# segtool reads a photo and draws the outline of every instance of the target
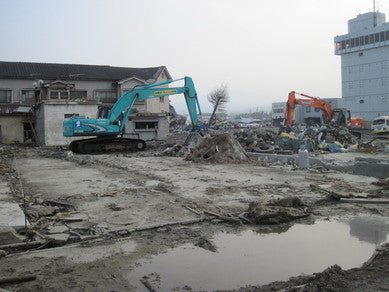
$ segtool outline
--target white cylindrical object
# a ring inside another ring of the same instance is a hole
[[[309,155],[307,150],[303,147],[298,151],[298,158],[299,168],[302,169],[307,169],[309,166]]]

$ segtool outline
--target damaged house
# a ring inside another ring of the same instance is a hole
[[[48,146],[57,145],[65,145],[71,142],[74,138],[62,137],[62,126],[64,119],[69,118],[74,115],[95,118],[98,112],[103,112],[109,110],[119,97],[136,86],[152,83],[162,82],[172,78],[165,66],[146,68],[129,68],[98,65],[59,64],[19,62],[1,62],[0,63],[0,143],[35,143]],[[168,133],[169,96],[140,101],[134,104],[133,112],[126,124],[125,136],[149,140],[155,139],[160,140],[165,139]]]

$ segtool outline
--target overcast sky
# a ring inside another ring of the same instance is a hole
[[[272,102],[285,101],[289,91],[293,90],[321,97],[341,97],[340,57],[334,55],[333,36],[347,34],[347,21],[361,13],[373,11],[373,0],[280,0],[274,1],[252,0],[117,0],[76,0],[56,1],[0,0],[1,13],[0,24],[0,59],[4,61],[16,61],[95,64],[130,67],[149,67],[165,65],[174,79],[189,75],[193,78],[203,110],[210,111],[206,96],[215,88],[227,84],[231,99],[227,109],[232,112],[254,110],[269,110]],[[182,96],[171,96],[172,103],[181,113],[186,112]],[[376,6],[380,11],[389,15],[389,0],[376,0]]]

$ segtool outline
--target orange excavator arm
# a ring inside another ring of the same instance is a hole
[[[323,100],[319,98],[300,93],[296,93],[295,91],[291,91],[288,96],[288,100],[286,106],[284,117],[285,121],[285,125],[288,129],[292,126],[295,108],[297,104],[314,107],[321,109],[323,114],[323,119],[325,123],[328,123],[331,119],[333,115],[333,110],[329,104]],[[296,94],[299,94],[301,96],[306,97],[306,99],[300,98],[296,98]]]

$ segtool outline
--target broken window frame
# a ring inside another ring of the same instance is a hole
[[[158,130],[158,121],[154,121],[156,120],[152,121],[134,121],[134,127],[135,131],[148,131],[152,130],[153,131]]]
[[[70,114],[64,114],[64,119],[68,119],[74,116],[77,117],[81,116],[77,113],[72,113]]]
[[[24,122],[23,123],[23,142],[34,142],[35,138],[34,139],[35,124],[34,122],[26,121]]]

